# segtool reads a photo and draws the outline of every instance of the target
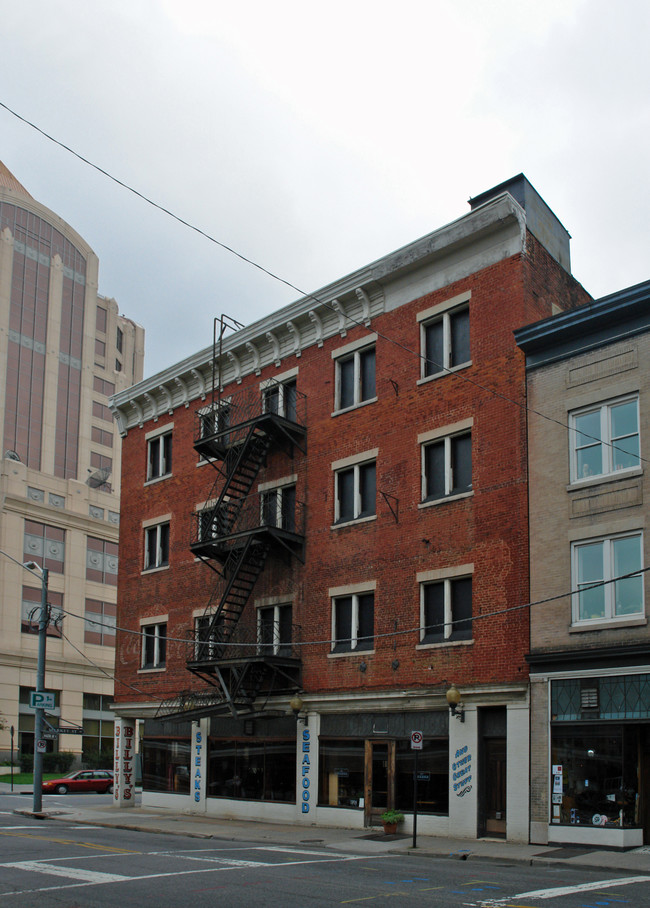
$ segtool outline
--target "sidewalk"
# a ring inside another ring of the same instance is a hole
[[[323,848],[360,854],[398,853],[464,860],[479,860],[546,865],[555,864],[568,865],[608,872],[619,872],[650,875],[650,846],[625,852],[578,847],[517,844],[495,839],[468,840],[417,835],[417,849],[412,848],[412,835],[384,836],[380,829],[365,830],[233,820],[220,820],[144,807],[120,809],[110,803],[85,807],[77,802],[69,808],[65,805],[65,797],[61,796],[48,808],[49,797],[44,798],[43,817],[48,820],[165,834],[181,835],[225,841],[240,841],[282,845],[294,847]],[[32,817],[31,802],[24,793],[25,786],[13,789],[17,801],[13,813]],[[1,782],[0,794],[9,794],[9,785]]]

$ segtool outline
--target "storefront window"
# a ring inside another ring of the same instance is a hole
[[[145,738],[142,745],[143,763],[143,790],[148,791],[189,794],[190,784],[191,743],[189,738]]]
[[[296,794],[295,782],[296,776],[296,741],[264,741],[252,739],[241,741],[226,741],[209,738],[207,796],[283,802],[295,802]]]
[[[364,740],[326,740],[320,739],[320,761],[319,806],[364,807]]]
[[[449,748],[448,739],[424,739],[422,750],[418,753],[418,812],[448,815],[449,809]],[[395,797],[397,810],[412,812],[413,807],[413,775],[415,767],[415,751],[411,750],[410,741],[398,740],[396,744],[396,788]]]
[[[552,729],[551,822],[561,824],[618,827],[639,826],[639,801],[637,777],[637,767],[639,747],[639,727],[612,724],[606,727],[585,726],[566,729],[556,727]]]

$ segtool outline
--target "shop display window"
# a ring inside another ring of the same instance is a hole
[[[320,739],[320,756],[319,805],[358,808],[364,808],[364,740],[326,740]]]
[[[448,815],[449,811],[449,745],[448,738],[440,739],[424,739],[422,750],[418,753],[418,813],[424,813]],[[398,810],[411,812],[413,808],[413,776],[415,765],[415,751],[411,749],[410,741],[400,739],[396,744],[395,806]]]

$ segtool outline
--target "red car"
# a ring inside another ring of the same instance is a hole
[[[101,793],[113,793],[113,772],[105,770],[82,770],[73,772],[62,778],[42,782],[42,792],[49,793],[65,794],[69,792],[84,792],[91,791]]]

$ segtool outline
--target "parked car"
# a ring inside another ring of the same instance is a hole
[[[44,793],[50,793],[65,794],[69,792],[81,792],[92,791],[100,793],[113,793],[113,772],[106,770],[82,770],[73,772],[62,778],[44,781],[41,788]]]

